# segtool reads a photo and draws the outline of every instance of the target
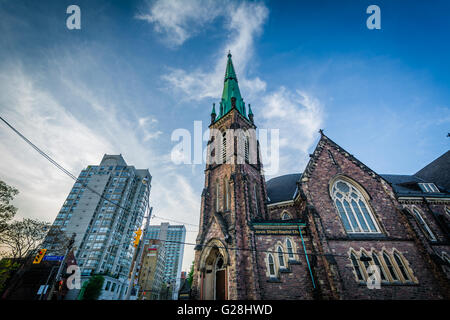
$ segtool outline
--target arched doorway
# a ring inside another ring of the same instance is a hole
[[[225,291],[226,283],[226,269],[224,265],[223,257],[219,254],[217,257],[215,265],[215,300],[225,300],[226,298],[226,289]]]
[[[202,254],[201,261],[201,300],[226,300],[228,293],[227,286],[228,282],[227,275],[227,271],[228,255],[225,248],[221,245],[214,243],[219,241],[215,240],[210,245],[206,246]]]

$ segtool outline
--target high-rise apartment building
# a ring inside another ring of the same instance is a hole
[[[138,169],[127,164],[121,155],[105,155],[99,165],[90,165],[83,169],[68,196],[54,222],[52,226],[57,226],[69,236],[75,233],[75,239],[74,246],[76,259],[81,270],[81,281],[86,282],[93,274],[102,274],[105,279],[99,299],[120,299],[124,296],[127,289],[128,276],[134,252],[133,241],[134,231],[141,227],[145,215],[149,206],[149,197],[151,186],[151,175],[147,169]],[[52,247],[52,242],[47,240],[45,246],[51,253]]]
[[[169,289],[171,293],[171,297],[173,300],[177,300],[180,286],[180,280],[182,263],[184,251],[184,245],[186,234],[186,230],[184,225],[171,225],[168,223],[163,223],[160,225],[149,226],[149,229],[146,235],[146,239],[158,239],[164,242],[166,251],[165,255],[164,282],[170,284]]]

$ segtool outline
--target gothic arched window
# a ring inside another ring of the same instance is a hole
[[[290,239],[286,239],[286,246],[288,254],[288,258],[292,260],[294,259],[294,255],[292,245],[292,241],[291,243]]]
[[[280,268],[285,268],[285,264],[283,251],[281,246],[278,246],[277,253],[278,251],[278,256],[279,264]]]
[[[401,273],[405,281],[410,281],[411,279],[411,278],[407,269],[405,265],[404,264],[403,260],[398,253],[399,252],[394,252],[394,258]]]
[[[226,147],[227,149],[227,143],[226,134],[224,131],[222,138],[222,163],[226,163],[227,152]]]
[[[357,187],[346,181],[342,180],[338,180],[333,184],[331,194],[345,229],[349,233],[380,233],[379,229],[372,213],[363,194],[359,191]]]
[[[450,207],[447,207],[446,205],[445,210],[445,211],[449,218],[450,218]]]
[[[247,136],[245,136],[244,152],[245,158],[245,162],[249,163],[249,137]]]
[[[253,186],[253,190],[255,203],[256,209],[256,215],[259,215],[259,207],[258,202],[257,187],[256,182]]]
[[[269,253],[268,256],[268,267],[269,275],[272,276],[276,276],[275,270],[275,266],[274,261],[272,254]]]
[[[391,259],[387,253],[385,252],[383,252],[383,258],[391,276],[394,281],[398,281],[399,279],[396,271],[395,270],[391,261]]]
[[[367,272],[367,271],[370,265],[368,257],[363,251],[360,256],[360,257],[364,259],[360,259],[365,268],[366,274]]]
[[[229,210],[230,208],[230,190],[229,183],[226,177],[224,180],[224,189],[225,187],[224,194],[224,204],[225,210]]]
[[[216,210],[218,213],[219,209],[219,200],[220,198],[219,181],[220,180],[216,179]]]
[[[375,265],[378,266],[380,272],[380,276],[382,281],[387,281],[387,277],[384,269],[379,260],[378,256],[374,251],[372,254],[372,258]]]
[[[447,265],[442,265],[442,268],[449,279],[450,279],[450,259],[446,252],[442,252],[442,254],[441,256],[444,261],[447,262]]]
[[[288,220],[292,219],[292,216],[286,211],[284,211],[281,216],[281,219],[284,220]]]
[[[435,241],[436,239],[436,238],[429,227],[427,223],[426,223],[418,209],[414,207],[412,210],[416,219],[419,223],[424,232],[430,240]]]
[[[358,260],[355,255],[353,251],[350,255],[350,258],[355,271],[357,276],[358,280],[363,281],[364,279],[360,264],[359,264]]]

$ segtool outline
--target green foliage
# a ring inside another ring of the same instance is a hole
[[[101,292],[103,285],[104,281],[104,277],[100,275],[93,275],[89,280],[86,286],[82,300],[97,300]]]
[[[7,228],[7,223],[13,218],[17,211],[17,208],[10,204],[10,200],[11,202],[16,194],[17,195],[19,192],[17,189],[8,185],[4,182],[0,180],[0,236]]]
[[[190,286],[192,285],[194,270],[194,262],[193,260],[191,267],[191,268],[187,277],[187,280]]]
[[[4,292],[3,291],[8,280],[20,266],[20,263],[16,262],[15,262],[11,259],[2,259],[0,262],[0,292]]]

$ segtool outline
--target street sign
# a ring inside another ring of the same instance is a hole
[[[64,256],[44,256],[43,260],[48,261],[62,261],[64,258]]]
[[[45,294],[47,292],[48,286],[49,285],[41,285],[39,288],[39,289],[37,293],[39,295],[43,293]]]

